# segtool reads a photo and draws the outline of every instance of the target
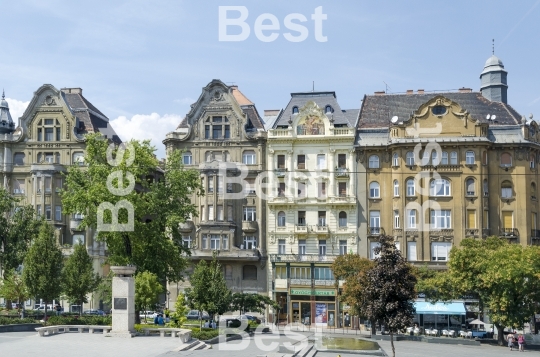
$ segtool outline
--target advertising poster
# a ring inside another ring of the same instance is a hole
[[[316,315],[315,319],[316,325],[326,325],[327,323],[327,313],[326,304],[322,303],[316,303]]]

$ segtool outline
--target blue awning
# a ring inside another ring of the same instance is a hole
[[[424,314],[447,315],[466,315],[466,311],[463,303],[451,302],[453,303],[444,303],[440,302],[433,304],[429,302],[415,302],[414,306],[416,310],[416,314]]]

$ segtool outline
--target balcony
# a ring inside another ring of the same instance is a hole
[[[70,222],[70,230],[75,231],[83,231],[84,229],[80,227],[81,225],[82,220],[80,219],[71,219]]]
[[[335,286],[336,283],[335,280],[314,280],[314,285],[317,286]]]
[[[311,286],[311,279],[290,279],[290,285],[296,285]]]
[[[253,233],[257,231],[258,229],[258,225],[256,221],[243,221],[242,224],[242,231],[246,233]]]
[[[540,239],[540,230],[534,229],[532,230],[531,231],[531,238],[534,239]]]
[[[465,237],[478,237],[479,235],[479,229],[471,229],[467,228],[469,229],[465,229]]]
[[[341,167],[336,167],[335,172],[335,176],[338,177],[349,177],[349,170],[347,168]]]
[[[278,178],[282,178],[285,177],[286,173],[287,173],[287,169],[285,168],[279,168],[275,170],[275,173]]]
[[[378,236],[385,233],[382,227],[368,227],[368,235],[371,236]]]
[[[488,228],[483,228],[482,231],[482,235],[484,238],[489,236],[490,234],[490,229]]]
[[[185,222],[180,224],[179,229],[180,232],[183,233],[191,233],[194,227],[194,223],[193,222],[188,220],[188,221]]]
[[[316,225],[312,226],[312,231],[316,233],[329,233],[329,231],[328,226],[324,225]]]
[[[303,223],[295,225],[295,232],[300,233],[307,233],[308,231],[307,227],[308,228],[305,224],[306,223]]]
[[[332,262],[340,255],[329,255],[307,254],[301,254],[303,255],[295,254],[270,254],[270,258],[271,262]]]
[[[514,228],[501,228],[499,234],[500,237],[511,238],[517,238],[519,235],[518,229]]]

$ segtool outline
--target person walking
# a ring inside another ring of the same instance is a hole
[[[525,340],[524,335],[520,333],[517,340],[518,340],[519,351],[522,352],[524,351],[524,346]]]
[[[514,335],[511,333],[507,335],[508,346],[510,349],[510,351],[513,351]]]

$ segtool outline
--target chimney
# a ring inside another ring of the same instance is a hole
[[[62,88],[61,91],[67,94],[82,94],[82,88]]]
[[[407,96],[408,95],[412,95],[414,92],[414,90],[410,89],[406,91]]]
[[[379,96],[387,94],[384,92],[386,91],[376,91],[375,90],[374,95]]]
[[[424,89],[418,89],[418,94],[424,94]]]
[[[458,89],[459,93],[471,93],[472,91],[472,89],[471,88],[467,88],[463,87]]]

